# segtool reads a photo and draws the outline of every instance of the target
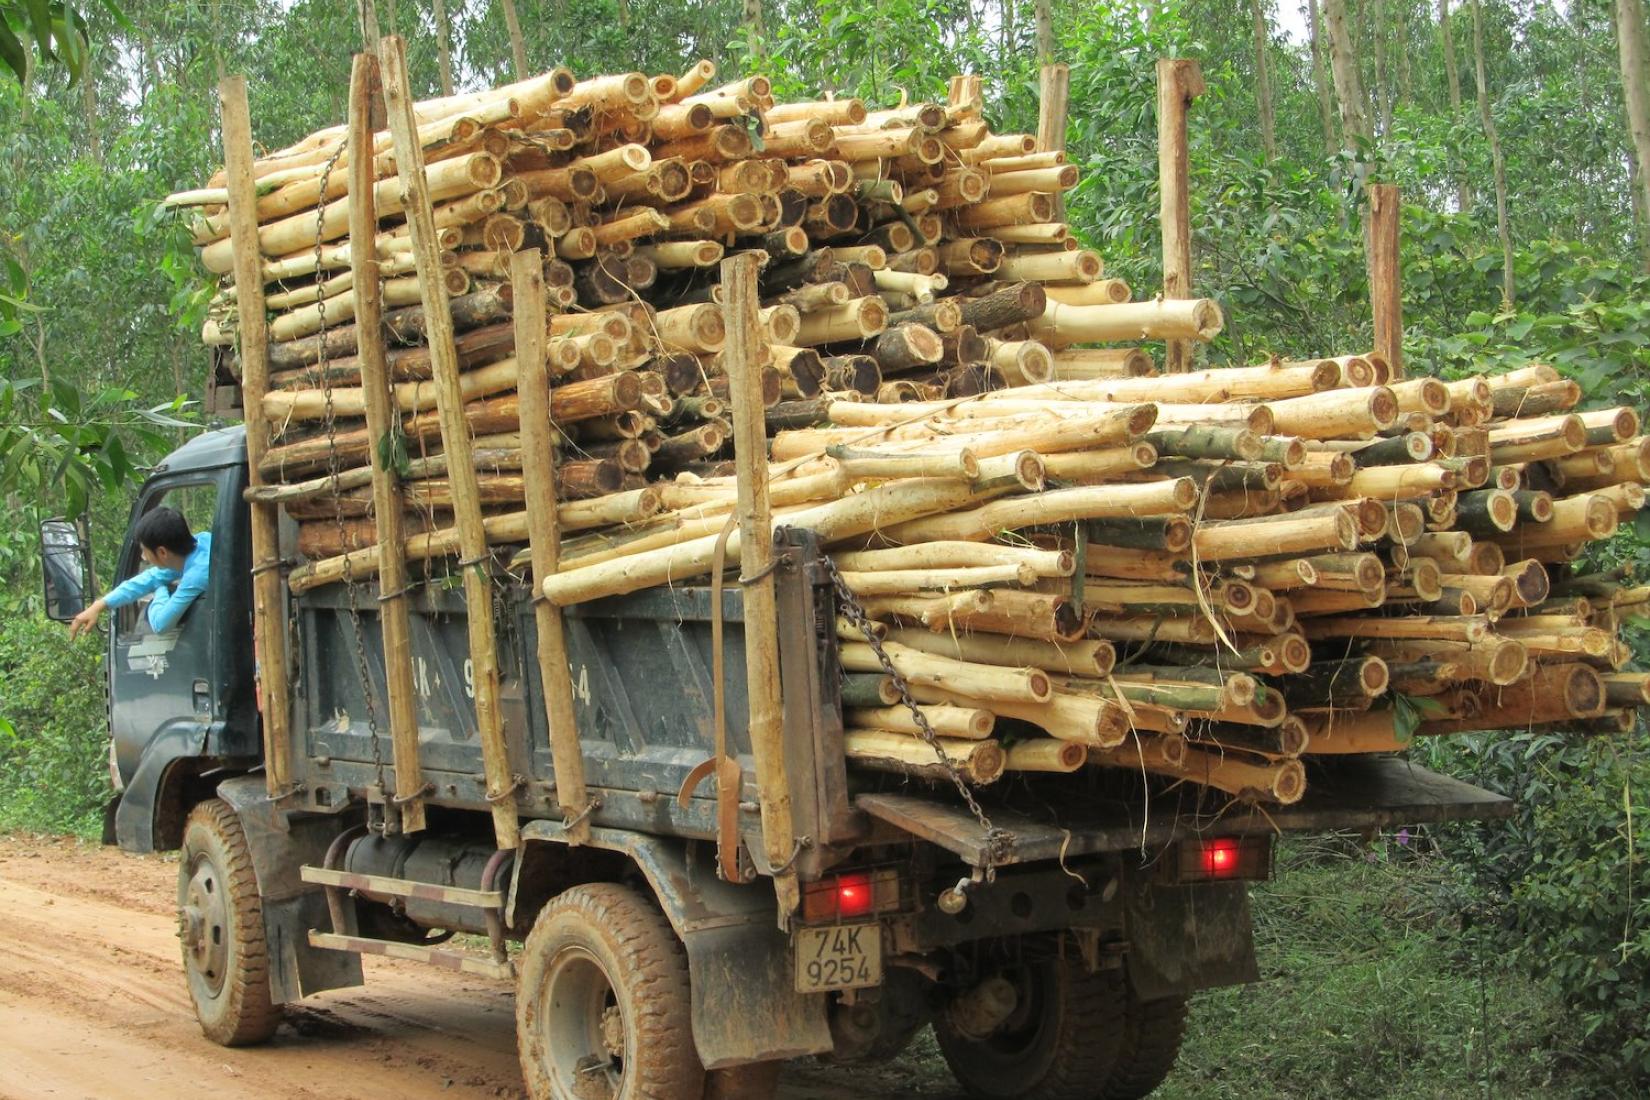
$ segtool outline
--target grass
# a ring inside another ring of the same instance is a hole
[[[1166,1100],[1310,1100],[1347,1097],[1409,1098],[1540,1096],[1553,1099],[1601,1095],[1586,1063],[1571,1053],[1580,1041],[1555,994],[1512,967],[1455,916],[1448,899],[1461,893],[1455,870],[1444,858],[1395,846],[1366,853],[1338,840],[1296,840],[1279,845],[1277,877],[1251,892],[1262,983],[1208,992],[1195,999],[1191,1027],[1175,1073],[1156,1095]]]

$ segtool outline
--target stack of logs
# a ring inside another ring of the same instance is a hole
[[[523,450],[508,266],[518,248],[542,248],[562,552],[558,573],[535,581],[560,606],[709,573],[735,506],[719,262],[730,249],[761,252],[762,384],[771,441],[769,491],[775,524],[812,530],[826,547],[952,763],[925,744],[861,624],[839,622],[847,753],[862,766],[988,784],[1006,771],[1071,772],[1095,764],[1169,776],[1237,795],[1291,803],[1304,792],[1303,755],[1397,751],[1415,734],[1547,724],[1627,729],[1650,688],[1615,632],[1621,609],[1650,597],[1607,576],[1574,575],[1567,563],[1644,504],[1650,448],[1631,409],[1573,413],[1580,390],[1543,365],[1451,382],[1392,379],[1377,355],[1294,361],[1158,377],[1138,341],[1209,340],[1223,323],[1211,300],[1135,301],[1055,215],[1077,171],[1028,136],[990,133],[975,78],[955,78],[947,100],[875,111],[852,99],[775,105],[761,76],[713,88],[714,68],[703,62],[682,77],[627,74],[577,82],[563,69],[498,90],[416,105],[488,541],[503,548],[528,541],[523,465],[550,460]],[[262,410],[277,429],[259,499],[280,502],[300,527],[294,592],[373,574],[378,560],[369,457],[389,445],[409,502],[406,558],[449,569],[458,547],[420,292],[389,135],[376,141],[376,240],[399,440],[375,441],[367,431],[354,321],[344,134],[325,130],[255,163],[272,382]],[[194,208],[203,264],[222,275],[233,263],[218,181],[172,200]],[[208,343],[234,344],[234,291],[227,283],[204,333]]]

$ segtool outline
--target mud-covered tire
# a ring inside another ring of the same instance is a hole
[[[771,1100],[776,1096],[783,1064],[779,1062],[765,1062],[708,1072],[706,1076],[704,1100]]]
[[[987,1100],[1094,1100],[1110,1075],[1122,1040],[1124,995],[1116,974],[1087,972],[1079,963],[1052,958],[1025,962],[1013,972],[1004,971],[1020,992],[1023,1003],[997,1033],[984,1040],[972,1040],[954,1031],[942,1014],[934,1024],[939,1047],[954,1076],[970,1095]]]
[[[519,957],[516,1005],[518,1052],[528,1093],[535,1100],[702,1100],[706,1079],[692,1039],[689,975],[685,953],[669,923],[647,897],[627,887],[604,883],[574,886],[554,899],[541,911]]]
[[[1113,1068],[1099,1100],[1139,1100],[1154,1091],[1165,1079],[1176,1061],[1187,1026],[1188,998],[1177,996],[1149,1001],[1138,1001],[1130,991],[1124,1013],[1123,1039]]]
[[[196,805],[185,824],[180,855],[178,899],[179,927],[186,981],[203,1034],[224,1047],[262,1043],[274,1034],[282,1018],[281,1006],[271,1002],[267,945],[261,903],[249,848],[241,824],[228,803],[215,798]]]

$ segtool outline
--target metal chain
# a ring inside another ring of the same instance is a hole
[[[937,735],[910,692],[909,685],[887,654],[869,617],[830,557],[822,556],[820,560],[838,596],[838,609],[869,645],[899,694],[901,701],[910,712],[919,734],[934,752],[985,835],[985,862],[981,869],[989,880],[997,863],[1008,858],[1016,838],[1011,831],[995,827],[977,800],[956,763],[939,744]]]
[[[386,797],[385,766],[373,688],[360,616],[358,589],[353,573],[342,509],[339,460],[336,444],[336,417],[326,347],[326,298],[321,289],[324,251],[324,222],[330,177],[345,146],[341,144],[323,166],[318,200],[315,250],[318,321],[318,369],[324,397],[324,422],[328,448],[328,475],[335,502],[334,516],[342,557],[342,570],[353,637],[355,661],[364,701],[377,788]]]

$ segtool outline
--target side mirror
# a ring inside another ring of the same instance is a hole
[[[40,528],[41,554],[45,609],[48,618],[61,622],[71,620],[88,606],[92,577],[90,548],[79,525],[63,519],[50,519],[42,522]]]

